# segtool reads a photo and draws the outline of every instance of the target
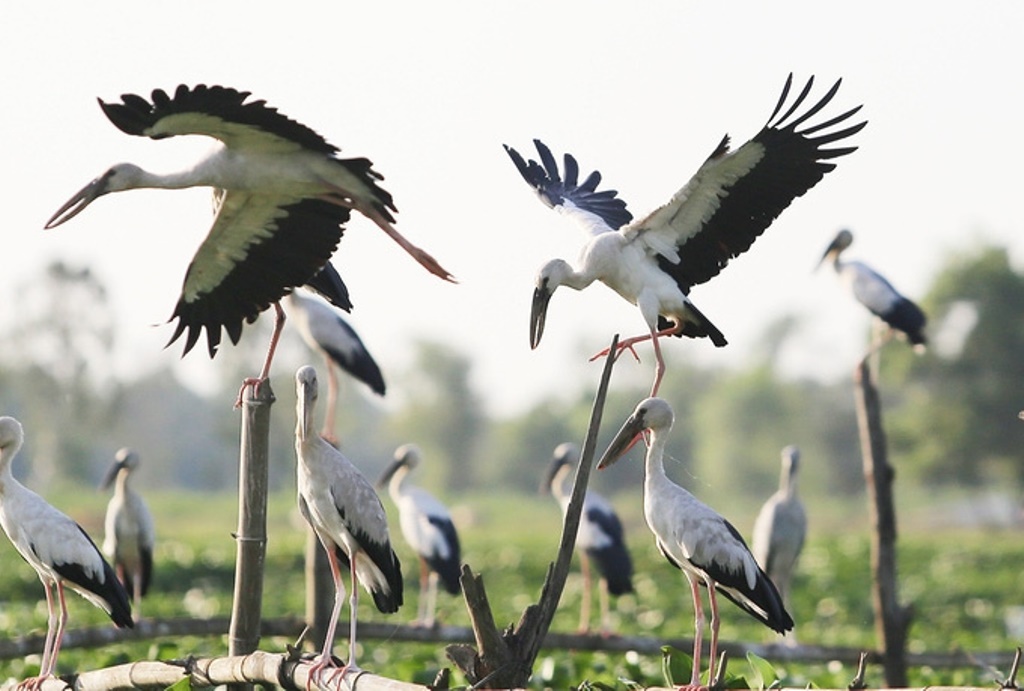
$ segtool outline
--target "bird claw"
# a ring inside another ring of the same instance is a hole
[[[258,378],[250,378],[252,377],[244,379],[238,393],[238,395],[234,404],[234,408],[238,409],[242,407],[246,389],[251,386],[253,389],[253,397],[259,396],[259,388],[263,380]]]
[[[641,359],[633,347],[634,342],[630,341],[625,341],[618,344],[617,347],[616,359],[624,350],[628,350],[633,356],[638,363],[640,363]],[[609,354],[609,348],[606,348],[591,357],[588,361],[592,362]]]

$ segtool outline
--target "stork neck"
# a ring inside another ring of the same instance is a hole
[[[550,487],[551,492],[561,504],[566,504],[570,498],[570,492],[566,492],[565,481],[572,469],[568,463],[560,467],[551,478]]]
[[[780,477],[779,492],[788,498],[793,496],[797,493],[798,483],[797,473],[790,467],[785,468]]]
[[[648,481],[658,478],[667,478],[663,461],[665,448],[668,441],[664,435],[651,431],[645,463],[646,471],[646,476]]]
[[[404,465],[397,469],[389,481],[388,488],[390,495],[395,501],[404,494],[404,484],[409,472],[409,467]]]
[[[117,474],[115,488],[115,494],[123,496],[129,492],[129,483],[130,471],[124,467]]]

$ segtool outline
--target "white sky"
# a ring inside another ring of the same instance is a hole
[[[786,359],[793,372],[832,375],[847,371],[863,344],[868,321],[827,272],[810,271],[837,229],[847,225],[857,238],[849,254],[869,261],[910,297],[920,296],[947,255],[984,240],[1008,244],[1019,262],[1024,244],[1020,227],[1024,44],[1024,4],[1015,2],[947,3],[694,2],[435,2],[196,2],[14,3],[0,17],[0,57],[5,95],[0,170],[5,206],[0,291],[8,310],[16,310],[16,289],[55,258],[91,265],[109,288],[126,348],[118,357],[125,377],[175,362],[188,382],[198,382],[212,370],[202,346],[180,361],[180,343],[163,350],[185,268],[211,222],[209,191],[136,191],[105,197],[56,231],[42,231],[43,222],[75,191],[114,162],[129,160],[162,173],[182,167],[210,146],[199,137],[156,141],[123,135],[105,119],[95,100],[201,82],[242,88],[315,129],[350,155],[371,157],[400,208],[398,229],[437,258],[461,280],[455,287],[428,275],[369,221],[355,217],[334,260],[357,304],[350,319],[384,369],[393,374],[410,364],[410,341],[421,336],[449,344],[472,357],[476,385],[493,412],[515,412],[543,395],[576,390],[598,379],[600,368],[583,357],[605,346],[613,333],[632,336],[645,328],[636,310],[600,285],[579,294],[561,290],[552,302],[544,341],[536,352],[528,348],[529,303],[535,270],[554,255],[574,260],[582,235],[536,201],[500,147],[505,142],[532,156],[532,138],[574,153],[586,171],[597,167],[638,216],[669,199],[728,131],[738,146],[762,127],[790,70],[799,82],[817,74],[819,95],[839,76],[845,80],[829,114],[862,103],[870,124],[855,139],[861,148],[786,212],[748,252],[690,296],[731,341],[725,349],[690,340],[668,343],[669,356],[714,365],[740,363],[763,352],[756,338],[768,322],[789,313],[805,316],[813,323]],[[647,383],[654,372],[649,347],[628,375]]]

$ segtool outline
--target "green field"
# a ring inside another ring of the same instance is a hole
[[[908,645],[910,652],[1009,652],[1022,642],[1022,633],[1009,634],[1006,621],[1024,605],[1024,535],[1009,531],[937,532],[928,528],[925,509],[933,508],[934,498],[922,498],[901,517],[900,596],[916,608]],[[147,493],[159,533],[154,584],[143,608],[146,618],[229,616],[236,546],[230,535],[238,522],[235,497],[225,495]],[[859,516],[865,500],[857,498],[827,506],[829,519],[815,522],[794,588],[792,611],[799,643],[875,649],[870,597],[869,537],[865,520]],[[558,509],[548,497],[516,496],[499,500],[476,497],[451,505],[463,540],[464,561],[483,576],[499,627],[516,621],[525,606],[537,600],[547,566],[554,558],[560,530]],[[636,565],[636,594],[618,599],[615,614],[619,633],[669,638],[692,636],[692,609],[685,581],[657,553],[640,516],[640,501],[617,496]],[[303,567],[304,526],[294,507],[293,494],[281,492],[271,497],[264,617],[300,616],[304,610]],[[543,650],[535,668],[535,688],[564,688],[597,681],[625,689],[623,678],[645,685],[663,684],[660,657]],[[0,544],[0,630],[8,637],[45,632],[46,614],[42,586],[5,539]],[[89,670],[132,660],[221,655],[227,651],[224,637],[192,638],[117,645],[98,650],[67,650],[61,655],[60,671]],[[447,663],[442,646],[362,640],[361,665],[377,673],[404,680],[427,682]],[[794,664],[774,667],[786,686],[846,687],[854,673],[848,666]],[[49,496],[100,541],[105,498],[88,492]],[[723,601],[721,639],[770,643],[774,635],[727,602]],[[912,669],[912,685],[990,685],[993,677],[983,669]],[[399,537],[396,547],[406,572],[407,602],[401,613],[387,617],[361,603],[361,620],[406,622],[414,617],[416,603],[415,562]],[[572,571],[552,631],[574,631],[579,611],[580,578]],[[109,623],[102,612],[71,594],[71,628]],[[440,594],[438,615],[445,624],[469,624],[462,599]],[[0,662],[0,680],[32,673],[39,661],[37,656]],[[747,535],[758,506],[738,506],[724,512]],[[260,648],[280,652],[291,641],[267,639]],[[729,666],[733,674],[750,675],[748,663],[739,659]],[[874,669],[868,684],[882,685],[881,672]],[[347,652],[343,626],[336,652]],[[457,672],[453,683],[465,683]]]

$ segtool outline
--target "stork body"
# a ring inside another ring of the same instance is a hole
[[[381,396],[385,395],[385,383],[379,367],[352,326],[335,310],[325,303],[296,291],[291,293],[288,298],[294,321],[302,338],[309,347],[323,356],[328,377],[328,392],[322,436],[332,443],[338,443],[335,431],[335,414],[339,385],[336,368],[340,369],[355,379],[364,383],[376,394]]]
[[[589,235],[575,266],[559,258],[545,264],[537,274],[531,316],[531,347],[536,348],[542,338],[548,302],[561,284],[579,291],[600,280],[639,309],[649,332],[620,342],[620,349],[631,349],[636,343],[652,339],[657,363],[652,395],[657,392],[665,367],[659,341],[664,336],[709,337],[716,346],[726,346],[725,336],[689,301],[690,288],[713,278],[735,257],[749,249],[753,242],[795,198],[804,194],[836,166],[830,160],[851,153],[856,147],[823,148],[858,132],[867,122],[822,132],[853,117],[859,106],[824,122],[800,128],[831,101],[841,82],[837,82],[818,102],[796,115],[812,88],[813,77],[784,112],[792,83],[791,74],[773,113],[760,133],[732,152],[726,135],[693,177],[665,205],[636,221],[613,189],[597,191],[602,177],[596,170],[579,183],[579,165],[571,154],[564,157],[564,178],[549,148],[534,139],[541,161],[527,161],[513,149],[505,147],[522,176],[545,204],[576,220]]]
[[[417,555],[419,566],[419,597],[416,623],[429,627],[434,626],[438,580],[447,592],[454,595],[460,592],[461,549],[457,532],[448,510],[444,504],[422,488],[411,485],[407,480],[408,474],[422,461],[422,453],[416,445],[406,444],[396,448],[393,462],[385,469],[377,483],[378,488],[386,486],[399,511],[400,526],[403,537]]]
[[[23,428],[16,419],[0,416],[0,525],[22,557],[34,568],[43,584],[48,607],[48,625],[39,676],[22,682],[19,687],[36,689],[54,673],[68,617],[64,588],[70,588],[108,613],[117,627],[134,627],[129,598],[111,566],[106,562],[95,544],[79,525],[15,479],[11,470],[11,464],[24,440]]]
[[[849,230],[843,229],[837,235],[824,254],[819,264],[830,261],[842,284],[855,298],[888,327],[890,337],[893,332],[899,333],[910,342],[917,353],[926,350],[926,338],[924,331],[926,316],[914,302],[900,294],[891,283],[866,264],[859,261],[845,261],[841,258],[842,252],[852,244],[853,236]]]
[[[317,375],[313,367],[305,366],[296,372],[297,408],[296,438],[298,503],[300,511],[315,533],[326,551],[336,591],[335,602],[322,650],[310,672],[310,682],[320,684],[325,670],[334,669],[336,676],[359,670],[356,664],[356,630],[359,583],[370,593],[378,610],[384,613],[395,613],[402,604],[403,593],[400,563],[391,546],[385,511],[371,484],[349,460],[315,431],[314,408],[318,393]],[[341,571],[348,568],[350,579],[350,645],[347,665],[337,670],[331,656],[336,625],[345,595]]]
[[[141,601],[148,591],[152,575],[155,534],[154,522],[148,507],[140,494],[130,487],[130,477],[139,464],[138,454],[131,449],[123,448],[117,452],[114,462],[101,485],[105,490],[115,483],[114,494],[108,504],[105,519],[105,537],[102,550],[112,561],[118,577],[133,601],[136,620],[141,618]]]
[[[595,491],[586,490],[575,546],[580,557],[583,580],[583,590],[579,629],[582,633],[589,631],[592,582],[591,561],[598,571],[601,624],[601,633],[608,635],[611,631],[609,597],[633,592],[632,576],[633,570],[632,560],[625,542],[622,523],[609,501]],[[577,446],[567,441],[556,447],[541,490],[549,491],[558,502],[564,518],[571,500],[571,488],[567,487],[566,480],[579,462],[580,454]]]
[[[785,604],[789,606],[789,596],[791,580],[806,537],[807,525],[806,513],[798,492],[798,482],[800,455],[798,447],[790,445],[781,451],[781,467],[779,488],[764,504],[755,520],[752,544],[753,552],[759,564],[779,590]]]
[[[134,94],[123,95],[120,103],[99,102],[103,111],[115,126],[127,134],[157,139],[194,133],[218,139],[219,145],[206,157],[184,171],[161,176],[128,163],[116,164],[77,193],[46,223],[48,229],[72,219],[98,197],[113,192],[143,188],[178,189],[199,186],[214,187],[215,215],[213,225],[190,263],[172,319],[178,320],[171,342],[186,334],[185,353],[189,352],[205,328],[211,358],[218,349],[224,329],[233,343],[238,343],[244,322],[252,323],[263,310],[275,305],[277,318],[268,356],[258,379],[245,381],[248,385],[266,378],[284,317],[278,302],[290,289],[308,284],[327,263],[337,246],[353,208],[374,222],[430,272],[449,281],[452,276],[427,253],[410,243],[393,227],[395,206],[391,195],[377,184],[383,178],[366,158],[339,158],[337,148],[311,129],[284,116],[261,101],[248,101],[249,93],[219,86],[181,86],[171,96],[159,89],[152,92],[151,102]],[[348,309],[347,299],[328,294],[339,308]]]
[[[659,551],[687,576],[695,609],[695,631],[691,687],[698,687],[703,629],[705,621],[699,586],[706,586],[709,594],[711,639],[709,655],[709,685],[714,678],[719,624],[717,594],[721,593],[750,615],[774,631],[785,634],[794,625],[774,584],[759,566],[740,534],[732,524],[685,489],[671,481],[666,474],[663,459],[674,416],[671,406],[661,398],[649,398],[641,401],[611,442],[598,464],[599,468],[606,467],[623,455],[645,432],[649,432],[649,445],[646,452],[644,490],[644,512],[647,524],[655,536]]]

